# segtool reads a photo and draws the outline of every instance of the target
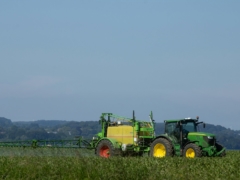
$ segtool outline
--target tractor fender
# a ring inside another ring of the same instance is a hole
[[[95,146],[96,147],[97,147],[100,141],[105,140],[109,140],[113,145],[115,149],[119,149],[121,147],[121,143],[119,143],[116,139],[104,137],[99,140],[98,141]]]
[[[170,137],[164,134],[157,136],[152,140],[152,142],[159,138],[163,138],[168,140],[171,144],[173,147],[173,142],[172,144],[173,141]]]
[[[191,143],[195,143],[200,141],[189,141],[187,142],[183,145],[183,148],[187,145]],[[201,146],[200,145],[200,147],[201,147]]]

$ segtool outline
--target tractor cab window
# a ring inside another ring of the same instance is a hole
[[[166,123],[165,130],[166,133],[170,135],[171,134],[173,133],[176,127],[177,123],[176,122],[172,122],[170,123]]]
[[[165,132],[177,142],[179,142],[180,138],[180,128],[181,127],[177,126],[177,122],[168,122],[167,124],[166,122]]]
[[[196,123],[193,121],[189,121],[187,122],[183,122],[182,125],[183,133],[184,131],[189,132],[197,132],[197,130]]]

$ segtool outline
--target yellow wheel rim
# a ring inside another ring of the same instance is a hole
[[[188,149],[187,149],[186,153],[186,157],[190,158],[194,158],[195,157],[195,153],[194,149],[190,148]]]
[[[166,155],[166,149],[164,145],[160,143],[156,144],[154,147],[153,156],[156,157],[165,157]]]

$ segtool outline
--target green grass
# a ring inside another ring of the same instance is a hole
[[[97,179],[101,180],[122,179],[134,180],[141,179],[153,180],[172,179],[183,179],[187,180],[202,179],[210,179],[214,180],[219,179],[239,179],[240,175],[240,151],[228,151],[226,157],[222,158],[203,158],[189,159],[178,157],[158,159],[146,157],[117,157],[106,159],[95,157],[91,151],[76,149],[52,149],[48,148],[40,149],[4,148],[0,148],[1,157],[0,158],[0,178],[5,179],[72,179],[94,180]]]

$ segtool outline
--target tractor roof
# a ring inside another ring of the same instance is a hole
[[[191,121],[196,121],[196,122],[199,120],[195,119],[189,118],[186,118],[182,119],[176,119],[168,120],[164,120],[164,122],[166,122],[171,123],[172,121],[172,123],[182,121],[186,121],[184,122]]]

